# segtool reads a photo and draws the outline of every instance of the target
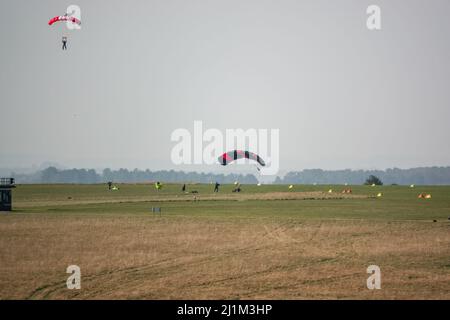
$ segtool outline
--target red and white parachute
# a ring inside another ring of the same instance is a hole
[[[70,21],[75,24],[80,25],[81,25],[81,21],[78,19],[74,17],[66,15],[62,15],[64,16],[57,16],[53,18],[48,21],[48,25],[50,25],[50,26],[56,22],[63,21]]]

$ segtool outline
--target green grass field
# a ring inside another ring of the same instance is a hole
[[[136,184],[118,184],[119,190],[110,192],[105,185],[20,185],[13,191],[14,212],[0,214],[0,298],[57,299],[90,299],[94,298],[145,299],[420,299],[450,299],[450,187],[426,186],[375,186],[297,185],[290,190],[284,185],[243,186],[240,194],[230,192],[235,186],[221,186],[219,194],[213,194],[213,185],[188,185],[188,191],[197,190],[195,194],[182,194],[180,185],[165,185],[158,193],[152,185]],[[79,291],[66,289],[66,267],[72,264],[80,266],[82,275],[82,287]],[[366,268],[372,264],[379,265],[382,273],[382,289],[369,291],[366,286]],[[340,191],[345,188],[352,188],[352,195],[344,198]],[[432,194],[432,199],[417,199],[419,193]],[[151,213],[151,207],[161,207],[162,214]]]

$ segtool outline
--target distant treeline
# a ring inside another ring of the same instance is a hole
[[[132,170],[122,169],[116,170],[104,169],[101,174],[92,169],[71,169],[61,170],[54,167],[48,167],[47,169],[31,174],[12,174],[18,184],[31,183],[66,183],[85,184],[104,183],[110,181],[120,183],[138,183],[158,181],[167,183],[178,182],[187,182],[204,183],[217,182],[225,184],[237,181],[243,184],[256,184],[257,180],[254,175],[220,174],[211,174],[191,172],[176,171],[172,170],[166,171],[164,170],[160,171],[140,170],[136,169]]]
[[[188,172],[169,170],[155,171],[134,169],[134,170],[121,169],[117,170],[104,169],[101,174],[92,169],[72,169],[62,170],[51,166],[46,169],[32,174],[12,174],[16,179],[16,183],[78,183],[82,184],[103,183],[110,181],[120,183],[137,183],[157,181],[169,183],[179,183],[183,182],[204,183],[217,182],[226,184],[238,181],[243,184],[255,184],[259,181],[254,175],[230,174],[226,175],[220,174]],[[287,173],[283,178],[277,177],[274,183],[279,184],[342,184],[346,183],[357,185],[363,184],[370,175],[378,176],[385,185],[396,184],[407,185],[411,184],[424,185],[450,185],[450,167],[425,167],[423,168],[375,170],[340,170],[330,171],[318,169],[309,169],[301,171]]]
[[[401,169],[396,168],[384,170],[343,170],[329,171],[318,169],[310,169],[297,172],[289,172],[282,178],[278,177],[275,181],[276,184],[342,184],[346,183],[356,185],[363,184],[370,175],[380,178],[384,185],[398,184],[403,185],[415,184],[420,185],[450,185],[450,167],[421,167],[423,168]]]

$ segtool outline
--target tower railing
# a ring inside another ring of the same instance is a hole
[[[3,186],[14,186],[15,184],[15,179],[13,178],[0,178],[0,185]]]

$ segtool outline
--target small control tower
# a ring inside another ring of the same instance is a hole
[[[16,187],[14,178],[0,178],[0,211],[11,211],[12,209],[12,189]]]

